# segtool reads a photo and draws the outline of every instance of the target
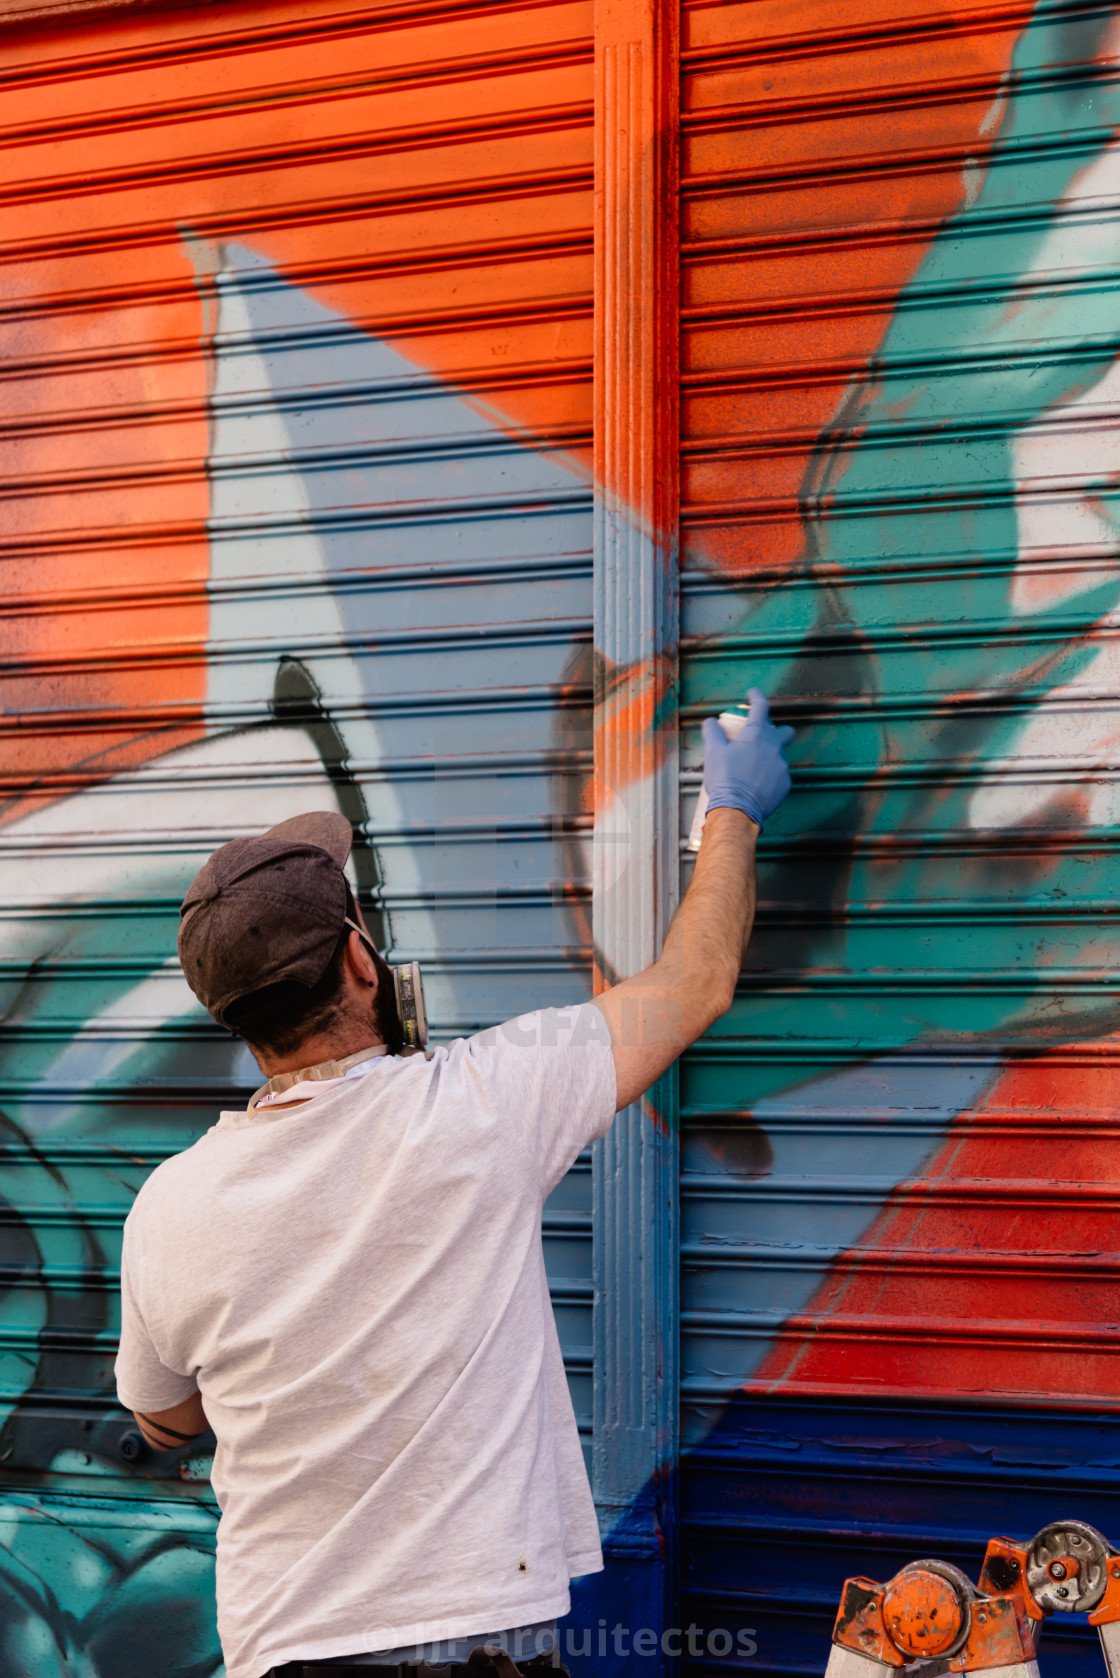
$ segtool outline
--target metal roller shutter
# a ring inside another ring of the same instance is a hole
[[[1120,20],[1112,6],[924,6],[920,0],[855,0],[839,5],[689,3],[682,31],[682,699],[687,793],[697,785],[697,720],[762,684],[797,731],[795,792],[762,841],[760,924],[733,1012],[689,1057],[682,1078],[682,1620],[749,1631],[725,1659],[685,1660],[685,1671],[745,1664],[753,1671],[821,1671],[840,1580],[934,1552],[974,1569],[989,1533],[1028,1533],[1067,1510],[1118,1532],[1116,934],[1116,293]],[[1051,1658],[1094,1670],[1099,1655],[1075,1625],[1047,1632]]]
[[[392,955],[424,962],[436,1036],[590,993],[586,788],[591,764],[591,328],[592,18],[588,2],[468,4],[212,5],[7,34],[0,40],[5,248],[1,256],[3,624],[3,1114],[0,1621],[2,1658],[116,1678],[215,1672],[207,1466],[195,1455],[133,1460],[110,1380],[121,1223],[142,1176],[257,1080],[244,1052],[212,1029],[187,992],[173,958],[178,899],[202,859],[218,842],[307,808],[337,804],[357,825],[356,878]],[[590,1166],[582,1162],[546,1209],[547,1254],[578,1415],[590,1429]]]

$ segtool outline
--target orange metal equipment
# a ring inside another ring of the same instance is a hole
[[[950,1563],[924,1559],[907,1565],[885,1585],[861,1577],[846,1580],[834,1631],[826,1678],[887,1678],[893,1669],[919,1662],[935,1664],[938,1673],[984,1673],[986,1678],[1038,1678],[1037,1643],[1043,1620],[1055,1612],[1089,1611],[1089,1619],[1098,1629],[1109,1678],[1120,1678],[1120,1554],[1095,1528],[1075,1520],[1062,1520],[1046,1526],[1025,1546],[1000,1537],[989,1541],[977,1586]]]

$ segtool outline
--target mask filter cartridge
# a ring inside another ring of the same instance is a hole
[[[428,1037],[428,1026],[422,978],[419,962],[408,962],[392,969],[397,1013],[403,1030],[406,1048],[423,1050],[426,1046]]]

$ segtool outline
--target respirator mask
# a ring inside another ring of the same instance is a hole
[[[394,1002],[406,1049],[424,1050],[428,1040],[428,1025],[422,975],[419,963],[414,961],[388,968],[393,980]],[[365,930],[347,915],[344,924],[356,932],[374,956],[382,959]]]

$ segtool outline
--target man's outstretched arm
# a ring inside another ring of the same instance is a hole
[[[728,742],[716,718],[706,720],[704,780],[710,804],[692,881],[671,926],[660,959],[645,971],[612,987],[594,1000],[610,1026],[617,1081],[617,1108],[633,1102],[730,1007],[754,919],[756,842],[762,823],[783,800],[791,784],[783,753],[794,731],[770,724],[766,696],[753,688],[748,723],[736,740]]]

